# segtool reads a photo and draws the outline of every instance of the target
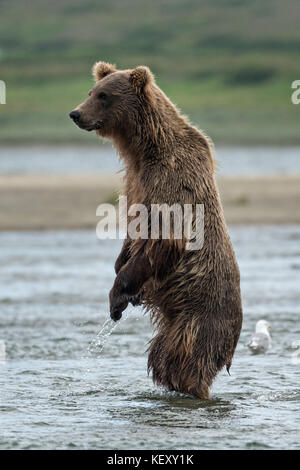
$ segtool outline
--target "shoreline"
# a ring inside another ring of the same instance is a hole
[[[100,218],[96,216],[96,208],[101,203],[111,203],[115,201],[123,183],[120,175],[97,173],[91,174],[54,174],[0,175],[0,231],[19,230],[63,230],[95,228]],[[216,177],[224,210],[226,222],[230,225],[253,224],[300,224],[300,174],[293,176],[231,177]]]

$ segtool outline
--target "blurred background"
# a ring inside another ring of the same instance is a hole
[[[1,415],[0,448],[167,448],[171,449],[224,448],[256,449],[299,448],[299,390],[300,336],[299,308],[300,238],[300,107],[291,103],[292,82],[300,79],[300,2],[295,0],[119,0],[0,0],[0,79],[6,83],[6,104],[0,104],[0,240],[1,260],[0,283],[0,409]],[[97,240],[95,231],[97,223],[96,208],[102,202],[116,202],[121,186],[120,162],[114,150],[95,135],[78,129],[69,118],[69,112],[86,97],[93,84],[90,68],[98,59],[114,63],[121,69],[147,64],[154,73],[159,86],[190,120],[213,139],[218,163],[217,178],[225,213],[241,272],[245,319],[230,377],[220,372],[210,401],[192,400],[156,389],[146,374],[146,347],[152,335],[148,319],[139,308],[130,310],[114,330],[108,322],[108,293],[114,279],[113,264],[121,246],[121,240]],[[246,345],[257,321],[263,318],[272,324],[273,349],[263,356],[251,356]]]
[[[153,70],[159,85],[181,110],[213,139],[219,164],[220,188],[228,222],[299,222],[300,216],[297,209],[299,180],[294,176],[300,172],[299,147],[300,143],[299,122],[300,106],[291,104],[292,82],[299,78],[300,42],[299,28],[300,6],[298,0],[286,0],[283,8],[281,0],[185,0],[156,0],[149,2],[142,0],[92,0],[32,1],[0,0],[0,77],[7,85],[7,104],[0,106],[0,178],[2,195],[0,228],[95,227],[95,203],[115,200],[115,194],[120,188],[120,179],[107,178],[121,167],[109,144],[105,146],[95,134],[79,130],[68,117],[69,112],[86,97],[93,84],[91,68],[95,60],[114,62],[120,69],[146,64]]]
[[[0,55],[1,79],[7,83],[7,107],[1,110],[1,143],[57,143],[81,142],[91,145],[96,140],[71,126],[66,113],[85,98],[92,83],[90,68],[97,59],[116,63],[119,68],[129,68],[146,63],[155,73],[159,85],[169,97],[219,144],[252,144],[290,145],[299,143],[299,109],[290,105],[291,82],[298,78],[300,47],[299,26],[300,6],[298,0],[286,0],[283,7],[281,0],[185,0],[154,0],[150,2],[138,0],[66,0],[50,2],[46,0],[0,0]]]

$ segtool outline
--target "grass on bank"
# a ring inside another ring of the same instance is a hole
[[[160,86],[180,109],[184,114],[188,114],[191,121],[202,129],[218,143],[233,144],[259,144],[294,145],[300,143],[299,122],[300,107],[291,104],[289,83],[287,80],[273,81],[254,86],[229,86],[221,80],[215,79],[170,82],[158,79]],[[87,69],[87,77],[68,79],[57,79],[37,84],[17,82],[8,83],[7,104],[0,107],[0,126],[1,144],[57,143],[72,143],[95,144],[97,138],[94,133],[78,130],[67,115],[73,108],[87,97],[87,92],[93,84]]]

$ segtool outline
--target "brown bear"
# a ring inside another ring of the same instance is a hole
[[[128,205],[139,203],[150,209],[151,204],[181,204],[204,204],[204,240],[202,248],[197,250],[186,250],[186,238],[178,239],[171,235],[169,239],[162,238],[134,239],[129,236],[125,239],[121,252],[115,263],[116,278],[109,297],[111,317],[116,321],[120,319],[129,302],[142,304],[150,313],[157,333],[149,345],[148,370],[152,372],[154,382],[169,389],[208,399],[210,387],[217,373],[225,366],[229,370],[240,333],[242,322],[242,312],[239,271],[225,222],[214,175],[214,164],[210,142],[206,136],[187,121],[155,83],[153,75],[147,67],[141,66],[131,70],[117,70],[112,64],[97,62],[92,69],[96,84],[89,93],[88,99],[71,112],[70,116],[79,127],[88,131],[95,130],[99,136],[111,139],[124,162],[126,170],[124,192],[128,199]]]

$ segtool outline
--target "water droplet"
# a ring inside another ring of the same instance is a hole
[[[93,340],[88,348],[89,353],[93,353],[97,352],[99,356],[100,355],[108,339],[117,326],[118,325],[120,324],[121,320],[117,322],[113,321],[112,319],[108,318],[104,323],[101,329],[94,340]],[[123,317],[123,321],[127,319],[128,315],[128,313],[126,313]]]

